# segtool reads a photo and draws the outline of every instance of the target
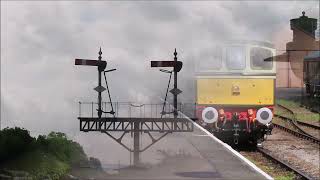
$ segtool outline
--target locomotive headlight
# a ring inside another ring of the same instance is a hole
[[[248,109],[247,112],[249,116],[253,116],[254,114],[254,113],[253,109]]]
[[[218,112],[215,108],[211,107],[209,107],[205,108],[202,112],[202,120],[203,118],[204,122],[209,123],[215,123],[213,122],[217,121],[218,117]]]
[[[272,119],[273,115],[272,111],[268,108],[262,107],[264,108],[260,108],[257,112],[256,118],[260,123],[265,125],[266,124],[270,123]]]
[[[223,117],[225,114],[224,109],[219,109],[219,111],[218,112],[220,117]]]

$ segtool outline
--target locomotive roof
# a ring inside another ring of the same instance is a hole
[[[306,56],[304,58],[305,61],[315,60],[319,60],[320,62],[320,51],[314,51],[312,52]]]

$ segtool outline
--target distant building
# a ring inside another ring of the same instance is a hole
[[[303,65],[304,57],[313,52],[320,49],[320,41],[315,39],[315,32],[317,28],[317,19],[311,18],[305,16],[305,12],[302,12],[302,16],[298,18],[290,20],[291,29],[293,32],[293,41],[286,43],[286,52],[276,57],[277,65],[277,80],[276,87],[285,87],[289,88],[298,87],[303,87]]]

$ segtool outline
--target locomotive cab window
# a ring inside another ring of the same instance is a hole
[[[273,67],[273,55],[271,51],[267,49],[255,47],[253,47],[252,49],[251,47],[250,54],[251,64],[251,68],[255,70],[271,70]]]
[[[228,69],[235,70],[242,70],[244,69],[246,65],[245,60],[245,48],[240,46],[232,46],[227,48],[227,55],[226,64],[228,68]]]

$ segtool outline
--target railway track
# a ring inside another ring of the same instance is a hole
[[[298,126],[296,122],[292,119],[284,116],[279,115],[275,115],[275,117],[277,117],[281,119],[286,121],[287,122],[288,122],[292,125],[294,125],[292,126],[300,132],[307,135],[311,136],[313,135],[311,135]]]
[[[308,175],[304,172],[296,168],[284,161],[276,157],[271,155],[268,150],[261,148],[257,148],[257,151],[261,153],[262,155],[271,160],[279,164],[285,168],[289,170],[294,172],[296,174],[300,176],[304,179],[317,179]]]
[[[299,131],[295,131],[282,125],[273,122],[274,126],[278,128],[296,136],[304,139],[309,140],[317,144],[320,144],[320,139],[317,138],[313,136],[309,133],[302,129],[298,124],[315,129],[317,132],[320,128],[320,127],[315,125],[310,124],[295,120],[293,111],[286,107],[281,105],[278,105],[282,108],[285,109],[290,113],[292,114],[293,119],[280,115],[275,114],[274,116],[279,118],[280,119],[290,123],[293,127],[295,129]]]
[[[314,137],[310,135],[305,134],[300,132],[295,131],[281,125],[276,123],[273,123],[274,127],[278,128],[287,132],[297,137],[308,140],[320,145],[320,139]]]
[[[278,104],[276,105],[279,106],[279,107],[284,109],[289,112],[292,116],[294,120],[293,122],[295,122],[300,125],[312,128],[318,130],[320,130],[320,126],[319,126],[312,124],[297,120],[295,117],[295,116],[294,112],[290,109],[282,105]],[[281,116],[279,115],[274,115],[277,116]],[[290,119],[289,117],[288,119]]]
[[[307,123],[300,121],[296,121],[298,124],[309,127],[313,128],[317,130],[320,130],[320,126],[315,125],[308,123]]]

